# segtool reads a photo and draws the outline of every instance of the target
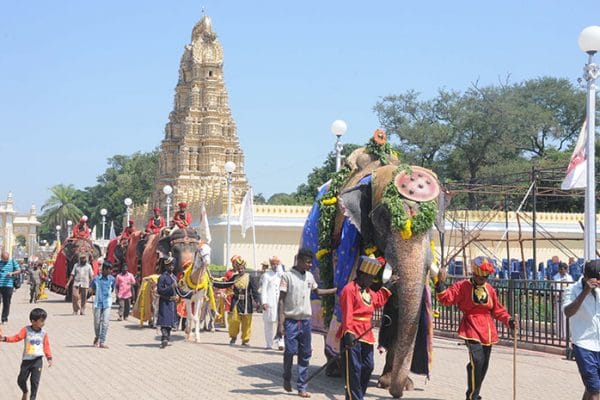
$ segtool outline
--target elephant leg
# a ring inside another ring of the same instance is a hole
[[[386,354],[386,360],[384,368],[380,377],[377,383],[377,387],[382,388],[389,388],[391,383],[391,379],[392,365],[394,356],[394,352],[393,348],[389,348]]]
[[[413,350],[411,349],[407,354],[402,364],[399,369],[398,373],[392,372],[391,375],[391,383],[389,388],[389,392],[394,398],[398,398],[402,397],[404,389],[407,390],[407,386],[414,390],[414,385],[412,381],[409,377],[410,367],[412,362],[412,358]],[[411,348],[415,345],[413,340],[413,345]]]

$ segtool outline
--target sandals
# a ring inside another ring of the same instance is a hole
[[[310,398],[311,396],[311,394],[305,391],[299,391],[298,394],[299,397],[306,398]]]

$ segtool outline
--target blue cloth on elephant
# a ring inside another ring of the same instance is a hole
[[[157,325],[163,327],[172,327],[176,321],[176,306],[175,301],[171,300],[172,297],[176,295],[175,288],[173,287],[176,282],[174,275],[168,272],[163,272],[158,280],[157,287],[159,298]]]

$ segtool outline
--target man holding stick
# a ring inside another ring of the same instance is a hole
[[[443,306],[457,305],[463,314],[457,335],[464,340],[469,352],[469,364],[467,364],[468,385],[466,400],[476,400],[481,399],[479,394],[488,368],[491,353],[492,345],[498,342],[498,334],[493,319],[500,321],[512,330],[515,330],[516,323],[500,302],[494,289],[487,281],[487,277],[495,271],[493,265],[484,257],[479,256],[472,260],[472,266],[473,276],[469,279],[462,280],[448,287],[445,284],[446,275],[445,268],[441,268],[438,274],[437,281],[435,288],[438,300]]]
[[[298,376],[297,383],[298,395],[303,398],[309,398],[311,394],[306,391],[309,361],[312,354],[311,343],[311,318],[312,312],[310,295],[312,291],[316,291],[318,295],[334,295],[338,288],[324,289],[319,289],[311,271],[314,255],[311,249],[300,248],[296,257],[296,265],[282,276],[280,284],[280,294],[278,304],[278,328],[277,333],[279,337],[285,336],[283,386],[286,392],[292,392],[291,380],[292,374],[293,355],[298,355]]]
[[[374,367],[373,350],[375,340],[372,330],[372,319],[375,309],[383,307],[392,293],[388,288],[395,280],[388,281],[385,286],[375,292],[369,288],[385,261],[381,262],[378,259],[362,256],[355,280],[347,284],[343,289],[340,296],[340,303],[342,322],[335,337],[342,340],[340,348],[345,379],[345,400],[363,400]]]

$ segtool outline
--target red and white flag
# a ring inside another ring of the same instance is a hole
[[[587,119],[581,129],[578,140],[572,155],[566,172],[566,176],[561,185],[561,190],[567,190],[585,188],[586,186],[586,162],[587,156],[586,152],[587,134]]]
[[[239,218],[241,227],[241,234],[245,239],[246,230],[249,228],[254,226],[254,221],[252,205],[253,205],[253,192],[251,187],[250,190],[246,193],[244,197],[241,205]]]

